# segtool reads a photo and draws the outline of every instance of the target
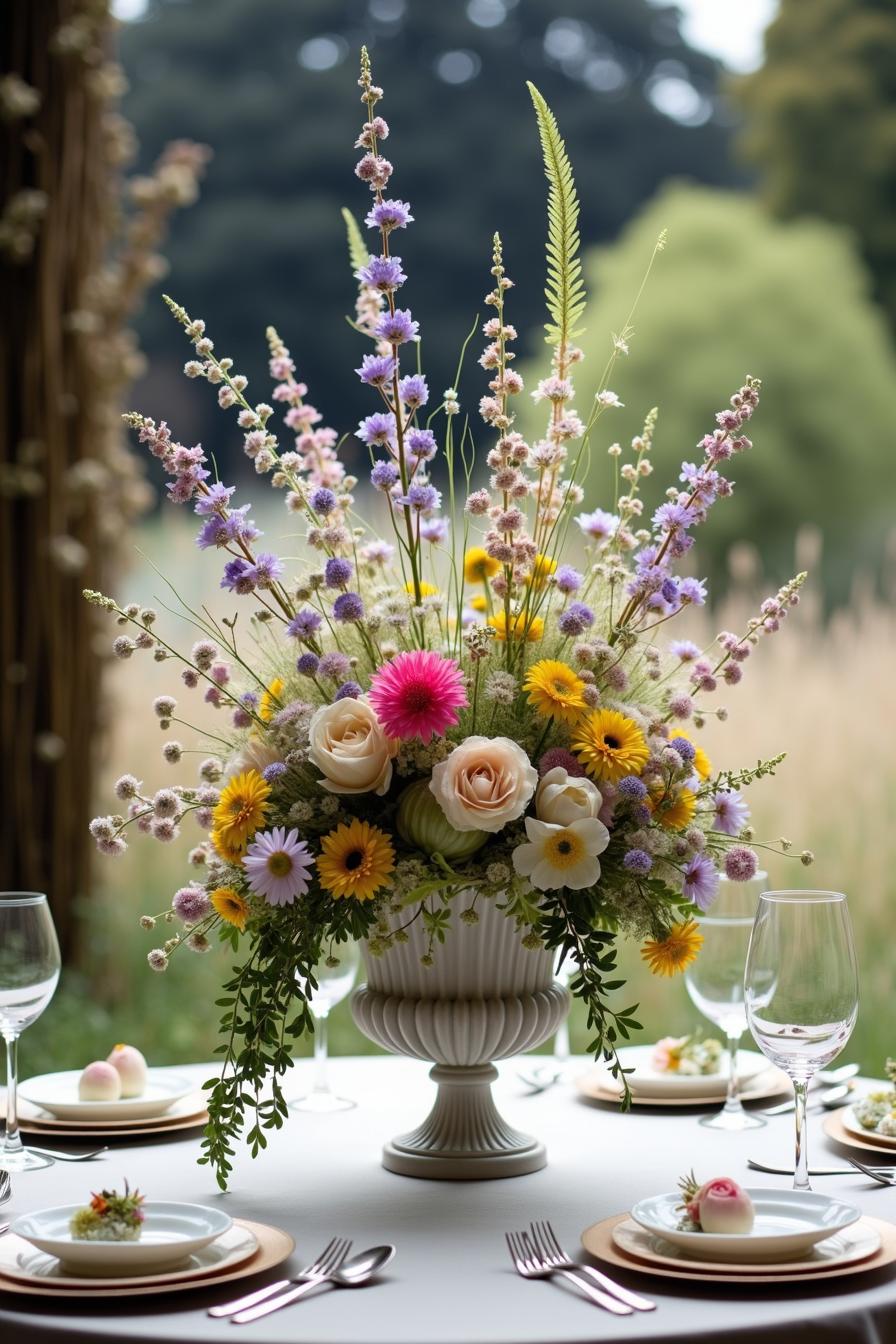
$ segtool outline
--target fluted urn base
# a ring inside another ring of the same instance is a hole
[[[415,1129],[388,1142],[383,1151],[383,1166],[402,1175],[449,1180],[478,1180],[523,1175],[541,1169],[547,1162],[544,1144],[510,1126],[498,1112],[490,1088],[498,1074],[492,1062],[535,1048],[555,1032],[570,1008],[568,991],[552,979],[553,954],[542,949],[529,950],[523,945],[517,927],[490,903],[482,904],[479,924],[471,927],[455,919],[444,944],[438,946],[432,968],[420,962],[429,947],[422,928],[412,927],[408,941],[379,957],[365,956],[369,984],[359,986],[352,998],[352,1016],[363,1034],[390,1052],[436,1062],[429,1075],[439,1088],[434,1106],[425,1120]]]
[[[426,1120],[414,1130],[387,1143],[383,1150],[383,1167],[399,1174],[430,1179],[459,1180],[493,1179],[529,1174],[546,1166],[547,1156],[544,1144],[510,1126],[499,1113],[492,1096],[491,1084],[499,1075],[492,1064],[467,1067],[435,1065],[429,1075],[438,1087],[436,1102]]]

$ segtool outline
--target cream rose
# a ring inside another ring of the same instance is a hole
[[[435,765],[429,786],[449,823],[459,831],[481,830],[494,833],[521,816],[534,791],[538,776],[519,744],[505,737],[491,738],[472,736],[459,745],[446,760]]]
[[[386,736],[373,709],[364,698],[355,699],[348,697],[317,709],[309,722],[309,758],[323,774],[322,787],[333,793],[367,793],[385,794],[392,779],[392,760],[398,749],[398,740]]]
[[[603,803],[602,795],[594,783],[586,778],[570,777],[564,767],[555,767],[546,773],[539,783],[535,795],[535,806],[537,818],[543,822],[567,827],[575,821],[597,817]]]

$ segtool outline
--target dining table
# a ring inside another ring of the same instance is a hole
[[[587,1260],[579,1242],[583,1230],[655,1192],[675,1189],[679,1177],[694,1167],[699,1177],[730,1176],[749,1187],[789,1188],[791,1177],[759,1174],[747,1168],[747,1157],[781,1167],[793,1160],[793,1117],[776,1115],[763,1128],[737,1134],[699,1126],[699,1108],[633,1107],[629,1112],[581,1097],[574,1081],[592,1062],[574,1057],[558,1083],[534,1094],[519,1077],[533,1059],[502,1061],[494,1091],[505,1119],[547,1143],[548,1165],[532,1175],[485,1181],[435,1181],[392,1174],[379,1164],[382,1143],[419,1122],[435,1093],[424,1063],[402,1057],[370,1056],[332,1059],[332,1082],[358,1105],[335,1114],[292,1113],[255,1160],[240,1146],[226,1193],[219,1190],[210,1167],[199,1165],[201,1130],[146,1140],[118,1140],[102,1158],[89,1163],[62,1163],[14,1176],[12,1198],[0,1211],[0,1222],[48,1206],[84,1202],[100,1186],[138,1186],[148,1200],[179,1200],[212,1205],[238,1217],[279,1226],[295,1237],[296,1249],[287,1266],[267,1272],[268,1282],[299,1271],[335,1235],[351,1238],[356,1250],[392,1242],[398,1252],[382,1276],[363,1288],[321,1289],[300,1302],[242,1327],[207,1315],[208,1307],[246,1292],[266,1279],[129,1299],[24,1297],[0,1292],[0,1340],[5,1344],[200,1343],[245,1337],[248,1344],[583,1344],[587,1341],[679,1341],[748,1344],[885,1344],[896,1339],[896,1266],[847,1277],[774,1285],[707,1284],[611,1269],[616,1280],[656,1301],[656,1310],[619,1318],[599,1309],[565,1283],[521,1279],[511,1264],[503,1234],[549,1218],[566,1250]],[[857,1173],[817,1178],[815,1188],[847,1200],[878,1219],[896,1219],[896,1187],[886,1188]],[[810,1162],[843,1165],[843,1152],[821,1133],[822,1114],[812,1113],[809,1126]],[[297,1095],[311,1085],[312,1060],[302,1060],[289,1073],[286,1091]],[[179,1069],[199,1083],[212,1076],[215,1066],[200,1063]]]

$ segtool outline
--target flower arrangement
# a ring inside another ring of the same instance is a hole
[[[165,299],[194,349],[184,373],[215,386],[220,407],[236,412],[246,453],[306,527],[309,559],[298,571],[259,545],[260,531],[199,448],[178,444],[167,425],[134,413],[126,417],[169,476],[168,497],[196,510],[199,548],[223,553],[222,590],[251,607],[251,638],[234,616],[184,610],[201,637],[187,651],[157,632],[158,612],[86,591],[122,628],[113,650],[123,660],[142,650],[177,667],[183,688],[217,709],[222,723],[194,784],[150,790],[128,773],[115,786],[127,814],[96,817],[90,827],[102,853],[121,854],[131,829],[171,843],[192,814],[205,836],[189,853],[196,873],[161,915],[142,917],[147,930],[162,920],[168,938],[147,957],[157,972],[183,947],[201,954],[218,935],[242,958],[225,987],[221,1076],[211,1082],[205,1155],[224,1184],[247,1110],[256,1110],[247,1137],[254,1154],[287,1115],[279,1081],[290,1064],[289,1041],[312,1025],[307,1003],[315,964],[349,939],[366,939],[371,955],[388,955],[415,920],[427,931],[426,965],[436,958],[454,905],[471,925],[482,902],[495,902],[531,948],[559,949],[578,963],[571,990],[586,1005],[593,1046],[621,1073],[615,1043],[636,1027],[632,1008],[613,1008],[614,941],[620,933],[639,939],[651,971],[668,976],[690,964],[702,941],[693,916],[713,903],[720,872],[748,880],[757,868],[742,787],[773,771],[780,757],[741,771],[714,771],[697,737],[718,684],[736,685],[757,642],[775,632],[797,600],[803,574],[769,598],[742,634],[723,632],[709,651],[682,639],[660,649],[657,628],[706,597],[702,581],[673,572],[714,503],[733,490],[722,465],[751,446],[745,431],[759,400],[759,380],[747,377],[647,525],[640,486],[650,476],[655,410],[626,455],[612,444],[617,483],[612,508],[584,511],[583,478],[595,427],[619,402],[607,382],[632,337],[631,316],[612,343],[600,390],[584,419],[574,408],[575,335],[585,306],[573,175],[555,120],[538,91],[530,85],[548,178],[547,308],[551,369],[531,393],[547,410],[544,436],[530,444],[514,425],[524,381],[514,369],[509,280],[498,235],[494,240],[482,367],[489,384],[478,408],[488,437],[486,478],[476,480],[472,429],[458,433],[459,395],[449,387],[433,409],[421,365],[418,323],[397,297],[407,278],[394,244],[413,219],[408,203],[386,194],[393,169],[380,148],[389,133],[365,50],[359,80],[365,113],[355,174],[373,193],[366,224],[378,246],[370,252],[354,219],[345,212],[358,296],[353,326],[370,345],[356,370],[374,405],[355,433],[370,454],[370,486],[382,503],[383,536],[359,516],[336,430],[324,427],[280,335],[268,329],[273,396],[293,443],[281,447],[273,404],[249,402],[246,378],[216,352],[202,322]],[[162,730],[187,722],[174,695],[162,695],[152,706]],[[177,765],[185,748],[168,739],[161,754]]]

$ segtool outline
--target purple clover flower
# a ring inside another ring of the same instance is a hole
[[[433,432],[427,429],[411,428],[405,438],[405,443],[410,453],[420,462],[430,462],[437,452],[437,445]]]
[[[363,694],[361,686],[355,681],[350,680],[342,684],[336,692],[334,698],[335,701],[347,698],[357,699]]]
[[[636,848],[625,853],[623,860],[623,866],[629,871],[641,876],[646,876],[651,870],[653,866],[653,859],[645,850]]]
[[[447,540],[449,533],[449,523],[446,518],[438,515],[421,520],[419,529],[421,538],[432,544],[441,544]]]
[[[402,402],[410,409],[416,409],[426,404],[429,396],[427,381],[423,374],[413,374],[403,377],[399,382],[399,395]]]
[[[381,315],[374,328],[374,333],[378,338],[388,342],[394,346],[413,340],[417,335],[419,328],[419,323],[412,318],[411,311],[396,308],[393,312],[386,312]]]
[[[217,481],[198,496],[194,505],[194,510],[197,515],[207,516],[228,507],[230,499],[235,491],[235,487],[227,487]]]
[[[393,445],[396,431],[395,416],[391,413],[378,412],[366,417],[361,421],[355,435],[367,445]]]
[[[595,539],[604,539],[614,535],[619,526],[620,520],[618,516],[601,509],[597,509],[590,513],[577,516],[576,521],[583,533],[588,536]]]
[[[255,580],[253,574],[253,567],[244,559],[237,557],[225,564],[224,573],[220,586],[226,589],[243,595],[251,593],[255,587]]]
[[[400,256],[385,257],[381,256],[371,256],[367,265],[357,271],[356,276],[362,283],[378,290],[383,293],[392,293],[406,281],[407,277],[402,269]]]
[[[396,502],[419,513],[431,511],[439,508],[441,503],[441,495],[437,488],[428,483],[415,483],[410,486],[407,495],[398,497]]]
[[[309,608],[304,608],[297,613],[288,624],[286,628],[286,634],[303,642],[307,641],[314,637],[322,623],[322,616],[317,612]]]
[[[318,515],[325,516],[332,512],[337,506],[337,498],[334,492],[327,487],[319,487],[311,496],[309,501],[312,509]]]
[[[251,567],[251,574],[255,587],[268,590],[282,575],[285,568],[279,558],[272,554],[261,552],[256,558],[255,563]]]
[[[271,763],[262,771],[262,775],[267,783],[272,784],[286,773],[288,767],[282,762],[276,761]]]
[[[324,678],[332,679],[341,683],[345,681],[351,669],[350,659],[342,652],[334,650],[323,655],[319,665],[319,675]]]
[[[371,483],[376,488],[383,491],[389,491],[399,478],[399,469],[394,463],[387,461],[378,461],[372,469],[370,476]]]
[[[562,612],[558,620],[558,628],[563,635],[571,637],[579,636],[594,623],[594,611],[582,602],[573,602]]]
[[[694,605],[701,606],[705,604],[707,595],[706,584],[705,580],[700,580],[689,577],[679,580],[679,592],[680,600]]]
[[[633,801],[639,802],[646,796],[648,791],[642,780],[636,776],[627,776],[620,780],[616,786],[618,794]]]
[[[386,356],[368,354],[363,356],[361,368],[355,370],[362,383],[376,387],[381,387],[391,382],[397,367],[396,359],[391,355]]]
[[[361,620],[364,614],[364,606],[359,594],[351,592],[341,593],[333,605],[333,616],[337,621],[349,623]]]
[[[669,745],[681,756],[682,760],[688,764],[692,763],[696,755],[696,749],[693,743],[689,739],[678,736],[670,740]]]
[[[561,565],[554,576],[556,585],[559,591],[567,595],[577,592],[584,581],[584,576],[571,565]]]
[[[404,228],[415,219],[411,214],[409,204],[394,198],[376,203],[367,214],[365,221],[368,227],[382,229],[388,232],[395,228]]]
[[[735,846],[728,850],[725,860],[725,871],[728,878],[733,881],[748,881],[754,877],[759,867],[755,853],[745,846]]]
[[[320,660],[317,655],[309,651],[299,656],[296,662],[296,670],[301,675],[313,677],[317,674]]]
[[[689,640],[680,640],[670,642],[669,647],[669,652],[674,656],[678,658],[684,663],[692,662],[699,658],[701,654],[700,648],[693,642]]]
[[[327,560],[324,573],[326,585],[331,588],[343,588],[352,576],[353,568],[351,562],[344,558],[333,556]]]

